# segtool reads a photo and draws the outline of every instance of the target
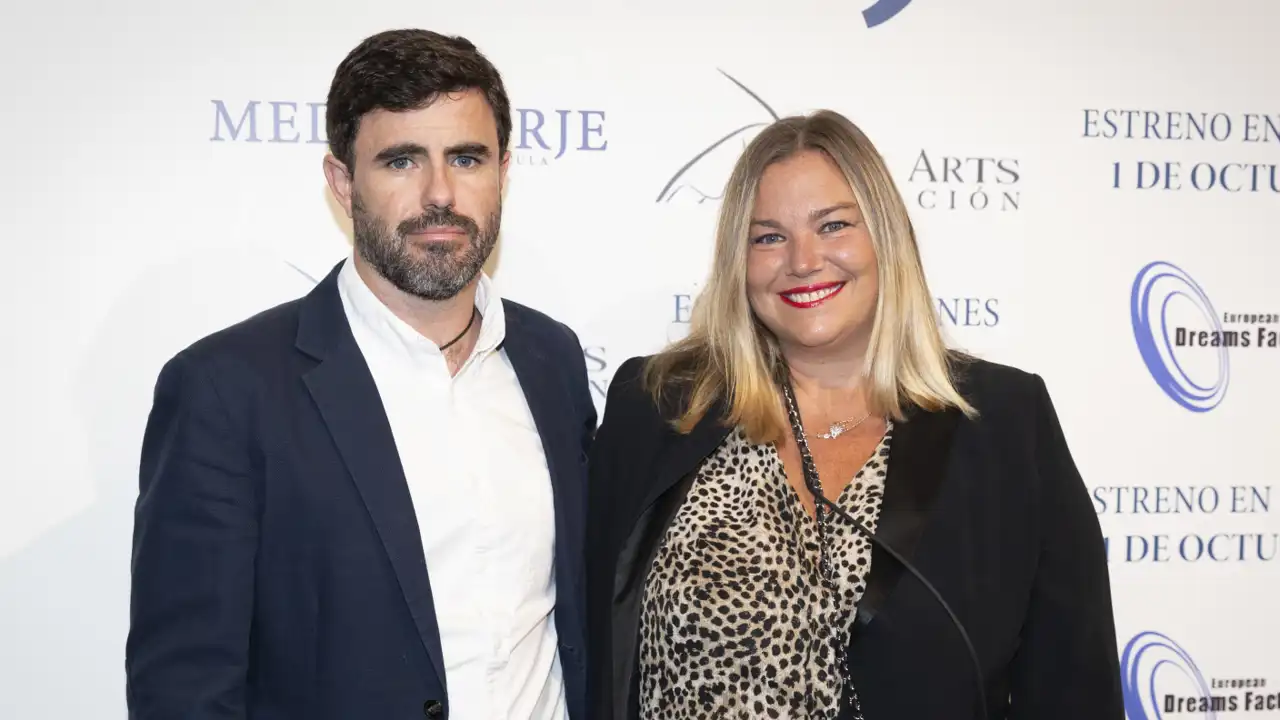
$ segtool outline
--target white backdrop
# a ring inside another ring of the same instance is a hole
[[[1,287],[7,338],[1,409],[6,470],[0,478],[0,718],[123,718],[123,647],[127,624],[129,546],[139,444],[156,373],[165,359],[200,336],[302,293],[348,251],[346,225],[328,199],[323,177],[323,103],[334,66],[362,37],[391,27],[420,26],[471,37],[504,72],[516,111],[516,153],[495,275],[502,292],[570,323],[585,343],[600,403],[615,365],[679,335],[707,266],[717,196],[737,151],[772,116],[831,106],[863,126],[886,156],[912,208],[934,294],[953,342],[981,355],[1044,375],[1109,539],[1118,626],[1132,719],[1206,716],[1187,710],[1186,697],[1218,695],[1222,716],[1280,717],[1278,493],[1280,272],[1280,98],[1274,68],[1280,5],[1272,0],[879,0],[812,0],[582,1],[429,3],[226,0],[214,3],[47,1],[1,11],[0,76],[7,171],[0,176],[10,268]],[[1202,331],[1234,333],[1230,348],[1178,345]],[[902,10],[879,25],[866,20],[898,6]],[[721,138],[739,133],[678,173]]]

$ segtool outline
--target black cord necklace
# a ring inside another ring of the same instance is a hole
[[[461,333],[452,340],[438,348],[442,352],[458,342],[467,334],[473,325],[477,316],[479,313],[478,309],[473,306],[473,312],[468,323]]]

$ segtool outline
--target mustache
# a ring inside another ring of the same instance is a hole
[[[401,236],[412,233],[419,233],[434,227],[455,227],[460,228],[473,238],[479,233],[479,226],[472,218],[457,213],[446,207],[433,207],[427,209],[422,215],[399,223],[397,230]]]

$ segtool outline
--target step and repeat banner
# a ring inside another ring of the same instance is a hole
[[[204,335],[302,293],[349,253],[349,226],[324,185],[324,101],[335,65],[363,37],[387,28],[414,26],[469,36],[503,71],[514,106],[513,160],[499,248],[489,267],[502,293],[564,320],[579,333],[599,406],[616,365],[682,335],[707,271],[719,195],[735,157],[758,130],[779,116],[829,107],[862,126],[887,158],[913,215],[938,313],[954,345],[1045,377],[1107,538],[1129,719],[1280,717],[1280,376],[1280,96],[1274,48],[1280,5],[1272,0],[1055,0],[704,0],[634,4],[574,0],[350,3],[228,0],[213,4],[53,0],[2,11],[0,79],[7,155],[4,189],[6,372],[0,377],[6,470],[0,477],[0,718],[124,718],[123,651],[127,626],[129,550],[139,445],[157,372],[165,359]]]

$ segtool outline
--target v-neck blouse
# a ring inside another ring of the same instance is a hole
[[[773,445],[752,445],[740,430],[729,434],[716,451],[703,462],[655,557],[642,601],[639,658],[641,719],[747,718],[828,719],[837,715],[847,672],[839,667],[871,565],[871,543],[852,526],[836,517],[827,526],[826,549],[836,577],[833,590],[821,581],[818,522],[803,508]],[[834,502],[874,532],[879,517],[893,428],[890,424],[874,452]]]

